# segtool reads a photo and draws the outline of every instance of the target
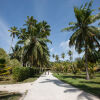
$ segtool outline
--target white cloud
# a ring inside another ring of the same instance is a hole
[[[61,42],[60,46],[63,50],[65,53],[69,53],[68,52],[70,49],[73,53],[73,60],[75,60],[75,58],[80,57],[82,57],[84,53],[78,54],[75,49],[75,46],[74,46],[70,48],[69,45],[69,41],[71,40],[69,40]],[[66,59],[69,59],[68,54],[67,55]]]
[[[68,47],[69,49],[69,40],[61,42],[60,47],[62,47],[65,51]]]

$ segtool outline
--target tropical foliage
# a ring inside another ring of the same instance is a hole
[[[22,63],[23,66],[30,66],[32,67],[33,65],[39,67],[47,66],[45,65],[48,64],[49,60],[49,50],[47,46],[47,43],[51,43],[51,42],[48,38],[48,37],[50,34],[50,27],[47,23],[46,21],[38,22],[35,18],[34,20],[33,16],[29,17],[28,15],[26,22],[25,20],[24,28],[20,28],[20,30],[16,31],[16,28],[15,31],[11,27],[11,36],[15,37],[15,33],[18,38],[18,41],[14,48],[12,46],[12,53],[10,55],[13,60],[14,58],[18,60]]]
[[[50,25],[45,21],[38,22],[33,16],[29,17],[28,15],[27,18],[22,26],[18,28],[15,26],[12,27],[8,30],[12,39],[11,44],[11,46],[9,52],[9,56],[1,47],[0,50],[0,75],[8,75],[6,74],[11,73],[13,74],[13,78],[17,81],[22,81],[27,78],[40,73],[45,70],[46,67],[51,67],[51,70],[58,73],[62,73],[64,74],[69,73],[67,74],[72,73],[76,76],[76,74],[86,73],[86,77],[88,81],[90,78],[94,78],[95,74],[96,71],[100,70],[100,29],[99,27],[100,23],[98,23],[98,27],[96,27],[94,23],[98,20],[100,20],[100,13],[93,15],[94,9],[91,9],[93,1],[91,0],[91,2],[87,3],[86,3],[80,7],[74,7],[74,12],[76,20],[76,22],[70,22],[68,27],[63,29],[62,31],[72,31],[73,33],[69,40],[70,40],[69,45],[70,47],[74,46],[76,50],[79,54],[84,53],[83,57],[74,59],[74,53],[71,49],[67,52],[67,56],[64,52],[60,55],[56,54],[52,54],[52,58],[54,59],[54,62],[50,62],[50,54],[48,46],[48,43],[53,43],[49,40],[50,32],[51,32]],[[14,47],[13,45],[14,39],[18,41],[17,42]],[[68,57],[69,55],[69,59],[68,61]]]
[[[83,7],[82,5],[79,9],[78,7],[74,7],[74,11],[76,20],[76,22],[70,22],[69,24],[70,26],[66,28],[63,29],[63,31],[73,31],[73,35],[70,38],[70,40],[69,45],[71,46],[75,45],[75,48],[79,54],[80,53],[83,51],[85,52],[85,63],[86,71],[87,79],[90,79],[88,69],[88,52],[93,49],[97,49],[95,48],[99,47],[100,33],[100,32],[97,27],[93,26],[94,21],[95,23],[94,16],[93,14],[92,16],[92,12],[95,10],[91,9],[92,4],[92,0],[89,4],[87,2]]]
[[[0,75],[5,75],[10,74],[11,67],[8,65],[10,65],[10,61],[9,57],[5,51],[3,50],[5,49],[0,48]]]

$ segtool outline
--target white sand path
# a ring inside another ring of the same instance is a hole
[[[0,85],[0,91],[3,91],[1,90],[6,91],[17,92],[24,93],[26,92],[27,89],[28,91],[25,97],[24,96],[24,100],[100,100],[100,99],[95,96],[92,95],[76,88],[71,86],[72,85],[66,84],[64,83],[59,80],[52,75],[52,73],[48,74],[50,75],[44,75],[44,74],[34,82],[28,83],[19,84],[7,85]]]

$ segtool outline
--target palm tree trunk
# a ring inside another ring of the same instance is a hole
[[[9,55],[12,47],[13,40],[13,37],[12,36],[11,47],[10,45]]]
[[[90,78],[89,74],[88,67],[87,54],[87,45],[85,45],[85,61],[86,73],[86,79],[89,80]]]
[[[21,52],[21,63],[23,67],[23,54],[22,56],[23,53],[23,49]]]
[[[31,57],[31,68],[33,65],[33,54]]]

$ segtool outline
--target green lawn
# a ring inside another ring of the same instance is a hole
[[[11,93],[4,91],[0,91],[0,100],[19,100],[20,99],[22,95],[18,93]]]
[[[72,84],[71,85],[81,89],[85,91],[95,95],[99,97],[100,99],[100,73],[96,73],[95,78],[90,80],[86,80],[85,78],[85,74],[80,75],[76,75],[76,76],[72,74],[64,74],[60,73],[59,75],[56,73],[53,74],[53,75],[62,81],[66,83]]]

